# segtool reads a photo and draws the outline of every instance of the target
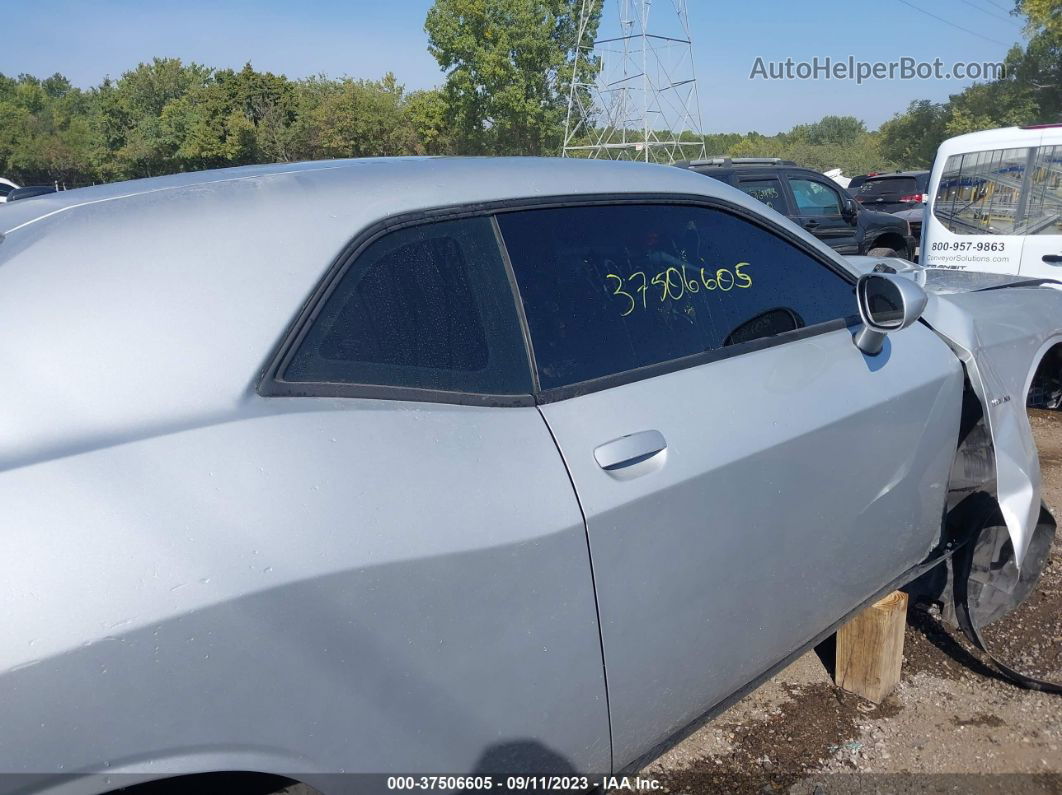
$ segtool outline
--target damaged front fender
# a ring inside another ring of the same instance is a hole
[[[964,364],[971,387],[981,402],[994,453],[997,501],[1012,542],[1017,565],[1021,566],[1039,519],[1041,507],[1039,457],[1027,415],[1025,399],[1040,360],[1051,347],[1062,342],[1062,290],[1047,286],[1024,286],[1020,281],[1006,287],[998,282],[990,288],[958,293],[943,278],[935,282],[931,270],[912,274],[931,294],[923,318],[945,341]]]

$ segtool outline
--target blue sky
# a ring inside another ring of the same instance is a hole
[[[438,85],[444,77],[428,52],[423,20],[432,0],[184,0],[180,2],[141,0],[4,0],[0,72],[11,75],[26,72],[43,76],[59,71],[84,88],[156,56],[175,56],[215,66],[239,68],[244,63],[297,78],[318,73],[374,78],[392,70],[409,89]],[[890,61],[905,55],[928,61],[938,57],[949,67],[954,61],[1001,61],[1011,44],[1024,41],[1018,20],[1005,14],[1010,0],[902,0],[757,0],[688,0],[705,131],[772,133],[831,114],[856,115],[873,129],[916,98],[943,100],[971,82],[955,80],[874,81],[861,85],[833,80],[769,82],[748,79],[757,55],[769,60],[825,58]],[[617,16],[617,0],[606,0],[606,17],[610,25]],[[961,31],[910,6],[922,9],[970,31]],[[655,0],[653,14],[664,13],[670,2]]]

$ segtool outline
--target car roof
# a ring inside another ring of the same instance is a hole
[[[710,157],[692,160],[678,161],[673,164],[676,166],[686,168],[715,167],[749,166],[760,167],[785,166],[798,166],[795,161],[774,157],[745,157],[714,156]]]
[[[832,181],[828,176],[814,169],[798,165],[788,160],[776,163],[735,163],[731,165],[709,165],[705,166],[694,164],[686,165],[675,163],[682,167],[697,174],[718,179],[728,178],[732,176],[744,178],[749,177],[778,178],[782,171],[793,173],[801,173],[815,176],[827,181]]]
[[[550,197],[671,193],[721,198],[755,212],[765,212],[765,206],[739,189],[685,169],[641,162],[562,158],[393,157],[334,160],[248,166],[169,175],[51,193],[5,204],[0,212],[0,268],[15,250],[45,241],[89,253],[115,240],[144,254],[163,246],[170,252],[187,246],[189,268],[197,260],[196,247],[209,241],[247,253],[228,267],[259,267],[270,261],[268,241],[281,238],[303,244],[298,257],[284,263],[288,269],[302,268],[316,279],[357,233],[375,223],[400,215],[441,208]]]
[[[929,170],[912,170],[910,171],[904,171],[884,172],[864,177],[865,181],[869,181],[889,178],[929,176]]]
[[[999,149],[1022,148],[1054,144],[1062,142],[1062,125],[1049,124],[1047,125],[1033,125],[1026,127],[1008,127],[967,133],[944,140],[938,149],[938,157],[946,157],[954,154]]]
[[[194,196],[196,201],[182,206],[182,214],[205,213],[219,210],[234,197],[228,187],[236,183],[253,184],[257,200],[286,200],[289,191],[295,190],[301,202],[313,202],[322,210],[336,210],[382,203],[385,196],[398,210],[549,195],[621,192],[672,191],[714,194],[721,189],[704,185],[679,170],[642,162],[546,158],[467,158],[397,157],[332,160],[249,166],[175,174],[64,191],[6,208],[0,219],[0,233],[8,234],[54,216],[103,203],[122,203],[124,211],[135,212],[156,197]]]

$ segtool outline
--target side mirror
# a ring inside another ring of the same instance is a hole
[[[855,223],[858,216],[858,206],[855,200],[849,197],[843,200],[842,217],[850,223]]]
[[[864,354],[873,356],[881,352],[887,332],[904,329],[917,321],[926,307],[928,297],[923,288],[905,277],[883,273],[869,273],[860,277],[856,286],[857,303],[863,326],[854,337],[855,344]]]

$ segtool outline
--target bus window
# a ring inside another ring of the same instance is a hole
[[[1034,163],[1024,224],[1026,234],[1035,235],[1062,235],[1062,146],[1046,146],[1040,148]]]
[[[1030,148],[1014,148],[972,152],[948,156],[942,172],[933,203],[933,214],[948,230],[956,234],[989,235],[1025,234],[1020,228],[1022,208],[1020,200]]]

